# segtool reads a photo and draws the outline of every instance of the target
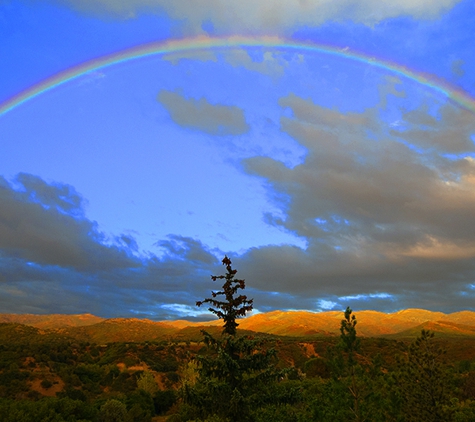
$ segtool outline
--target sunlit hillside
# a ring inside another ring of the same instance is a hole
[[[192,322],[184,320],[158,322],[145,319],[126,319],[122,318],[106,319],[87,314],[81,315],[38,315],[0,314],[0,322],[17,323],[45,330],[55,330],[59,333],[83,340],[101,343],[120,341],[139,341],[166,340],[170,338],[199,338],[201,329],[215,327],[222,323],[218,320],[203,322]],[[475,312],[465,311],[448,314],[418,309],[409,309],[389,314],[373,311],[363,311],[355,312],[358,322],[357,327],[358,335],[366,337],[374,337],[390,335],[417,336],[422,328],[448,335],[475,336]],[[333,311],[317,313],[302,311],[274,311],[267,313],[261,313],[239,320],[239,329],[281,336],[301,337],[312,336],[332,336],[339,335],[342,312]]]

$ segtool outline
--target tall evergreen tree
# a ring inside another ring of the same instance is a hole
[[[405,407],[406,421],[423,422],[448,422],[452,420],[452,415],[450,409],[450,390],[449,373],[444,365],[443,358],[445,351],[434,343],[434,333],[427,330],[422,330],[420,335],[409,347],[406,359],[402,362],[398,378],[401,394],[404,399]]]
[[[360,340],[357,336],[356,327],[357,322],[356,317],[352,312],[351,308],[348,306],[344,314],[344,318],[341,322],[340,331],[340,345],[342,349],[347,355],[347,365],[351,370],[356,364],[355,355],[359,350],[360,344]]]
[[[221,291],[212,292],[212,298],[207,298],[202,301],[195,302],[198,307],[208,302],[212,305],[208,310],[224,320],[223,332],[234,336],[238,325],[236,319],[244,316],[253,309],[253,299],[248,300],[246,296],[241,294],[236,296],[239,289],[245,289],[245,280],[234,278],[237,272],[231,265],[231,260],[226,256],[221,260],[226,269],[226,275],[211,276],[212,280],[225,279],[223,286]],[[224,296],[224,300],[219,300],[216,298]]]
[[[205,302],[211,305],[209,310],[224,321],[223,332],[220,337],[215,337],[203,330],[204,341],[207,346],[207,354],[198,357],[200,365],[198,381],[191,387],[184,388],[184,399],[188,414],[185,418],[201,418],[205,419],[214,415],[224,420],[235,421],[245,421],[252,420],[251,413],[256,402],[255,398],[261,394],[260,388],[264,387],[269,380],[277,378],[279,374],[274,368],[273,363],[276,354],[275,350],[265,348],[262,341],[253,337],[239,335],[237,331],[238,326],[236,319],[244,316],[253,308],[253,300],[242,294],[238,294],[238,290],[246,288],[244,280],[234,279],[237,272],[232,266],[231,261],[226,255],[222,261],[226,269],[226,275],[210,276],[215,281],[221,279],[225,280],[221,291],[212,292],[212,297],[197,302],[197,306],[202,306]]]
[[[356,354],[359,350],[360,344],[360,340],[357,336],[356,327],[357,322],[356,317],[352,312],[351,308],[348,306],[344,314],[344,318],[341,322],[340,331],[340,347],[346,355],[346,361],[344,365],[344,371],[346,374],[345,382],[351,397],[352,403],[350,409],[353,415],[353,420],[356,422],[360,422],[366,420],[362,411],[362,402],[365,395],[359,378],[362,374],[361,368],[360,368],[356,359]]]

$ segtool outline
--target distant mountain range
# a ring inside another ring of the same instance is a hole
[[[182,320],[156,322],[145,319],[124,319],[120,318],[106,319],[89,314],[69,315],[54,314],[46,315],[18,314],[0,314],[0,323],[20,324],[37,328],[39,334],[47,333],[56,334],[81,340],[102,343],[118,341],[146,341],[174,339],[192,340],[201,338],[201,329],[205,328],[214,333],[220,332],[221,320],[199,323]],[[368,337],[388,336],[393,337],[414,337],[420,334],[421,329],[428,329],[444,336],[464,336],[475,337],[475,312],[465,311],[448,314],[418,309],[409,309],[389,314],[373,311],[355,311],[358,335]],[[281,336],[305,337],[312,336],[338,336],[343,313],[335,311],[316,313],[304,311],[274,311],[267,313],[261,313],[239,320],[239,329]]]

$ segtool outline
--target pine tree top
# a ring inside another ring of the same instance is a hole
[[[212,292],[212,297],[204,299],[203,301],[197,301],[196,304],[199,307],[205,303],[212,305],[207,309],[224,321],[223,332],[232,335],[236,335],[237,324],[236,319],[244,316],[253,309],[253,299],[248,299],[246,295],[237,295],[239,289],[245,289],[245,280],[234,278],[238,270],[233,269],[231,260],[226,256],[222,259],[222,263],[226,268],[226,274],[222,275],[211,275],[211,279],[215,281],[219,279],[224,279],[225,281],[220,291]],[[223,300],[218,300],[219,296],[224,296]]]

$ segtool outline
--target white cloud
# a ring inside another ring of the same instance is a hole
[[[234,2],[219,0],[56,0],[61,3],[65,3],[78,10],[91,13],[112,15],[121,18],[132,18],[144,11],[166,12],[172,19],[183,22],[188,33],[200,33],[205,22],[211,23],[217,33],[287,33],[297,26],[317,26],[329,20],[339,21],[350,20],[368,25],[373,25],[385,19],[405,15],[420,19],[433,19],[459,2],[461,0],[360,0],[356,2],[352,0],[281,0],[277,1],[261,0],[243,0]]]
[[[174,303],[170,304],[164,304],[159,307],[165,310],[173,316],[169,319],[178,318],[202,317],[205,316],[210,317],[210,313],[208,309],[203,309],[183,304]]]
[[[338,304],[339,303],[329,300],[322,299],[318,300],[317,308],[324,311],[334,309]]]

